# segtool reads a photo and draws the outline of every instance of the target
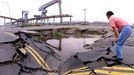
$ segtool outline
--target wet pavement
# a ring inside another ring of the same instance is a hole
[[[112,41],[113,37],[113,33],[107,28],[100,27],[103,31],[107,31],[108,29],[108,33],[104,35],[103,36],[101,39],[92,44],[86,46],[86,51],[82,52],[77,52],[73,54],[69,57],[62,60],[63,59],[62,55],[62,51],[57,50],[57,49],[43,41],[39,40],[34,37],[35,35],[39,35],[39,32],[33,31],[29,31],[30,30],[36,30],[36,28],[33,27],[29,28],[25,28],[3,29],[0,30],[1,31],[0,35],[1,40],[0,41],[0,75],[59,75],[74,74],[74,75],[78,74],[83,75],[79,73],[90,72],[89,73],[84,75],[90,75],[88,74],[90,73],[92,75],[100,75],[109,74],[107,73],[100,73],[100,70],[98,69],[103,69],[106,67],[111,67],[116,66],[127,67],[133,69],[134,65],[134,49],[134,43],[133,39],[134,35],[133,33],[128,40],[125,43],[123,47],[123,60],[121,61],[117,61],[111,57],[115,55],[114,46],[114,45]],[[84,30],[90,28],[90,26],[77,26],[79,28]],[[42,27],[37,27],[37,30],[44,29],[53,29],[53,27],[44,28]],[[133,74],[134,71],[133,70],[129,73]],[[70,28],[75,27],[75,26],[70,26]],[[59,29],[63,27],[57,27]],[[97,27],[94,28],[97,30],[99,30],[95,28]],[[28,30],[27,31],[23,31],[26,30]]]

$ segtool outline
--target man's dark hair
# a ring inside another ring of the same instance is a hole
[[[108,11],[106,14],[106,16],[111,16],[115,14],[111,11]]]

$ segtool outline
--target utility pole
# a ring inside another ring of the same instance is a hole
[[[82,9],[84,10],[84,24],[86,24],[86,9]]]
[[[59,5],[59,9],[60,19],[60,23],[64,22],[63,21],[62,17],[62,13],[61,2],[62,4],[61,0],[58,0]]]

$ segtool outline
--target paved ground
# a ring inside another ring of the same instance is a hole
[[[105,26],[91,26],[87,25],[87,26],[76,25],[72,26],[70,25],[60,26],[56,26],[52,25],[52,26],[29,27],[22,28],[18,27],[12,28],[1,28],[0,31],[0,39],[1,37],[0,44],[0,71],[0,75],[49,75],[56,74],[49,71],[51,71],[55,72],[55,70],[58,70],[58,75],[62,75],[66,73],[70,74],[71,75],[88,75],[89,73],[101,75],[108,74],[117,74],[115,75],[121,74],[130,75],[134,74],[134,68],[133,70],[134,62],[134,49],[134,33],[132,33],[131,37],[126,41],[124,46],[123,49],[123,57],[124,57],[123,61],[118,61],[113,59],[112,57],[115,53],[114,52],[114,46],[111,39],[112,39],[112,34],[111,32],[106,35],[105,36],[105,37],[91,45],[86,48],[88,48],[87,52],[83,52],[74,54],[64,61],[63,61],[59,59],[63,56],[60,55],[61,52],[56,50],[56,49],[45,43],[40,41],[35,40],[30,34],[35,32],[22,32],[18,33],[19,37],[10,33],[15,33],[19,31],[26,30],[37,30],[46,29],[65,28],[77,28],[84,29],[89,28],[93,29],[94,28],[97,30],[101,28],[104,29],[110,29],[109,27]],[[106,67],[106,66],[110,66],[111,67]],[[26,54],[25,56],[25,52],[26,50]]]
[[[109,30],[109,27],[107,26],[98,26],[100,25],[96,26],[90,25],[92,26],[88,25],[58,25],[60,26],[54,25],[43,25],[45,26],[40,26],[26,27],[13,27],[9,28],[5,27],[1,27],[0,32],[6,31],[13,32],[17,32],[21,30],[35,30],[46,29],[50,29],[63,28],[79,28],[83,29],[90,28],[96,28],[96,29],[100,28],[98,29],[103,28],[108,28]]]

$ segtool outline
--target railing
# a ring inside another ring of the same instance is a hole
[[[19,19],[9,17],[5,16],[0,16],[0,18],[3,18],[4,19],[3,24],[3,26],[15,26],[25,24],[53,24],[57,23],[55,19],[58,19],[62,17],[63,18],[69,17],[70,18],[68,22],[72,23],[71,22],[71,20],[72,16],[67,14],[63,14],[65,15],[54,15],[42,17],[39,15],[35,16],[35,18],[31,18],[26,20],[21,18]],[[49,19],[53,19],[53,20],[51,23]],[[8,22],[5,20],[8,19]],[[59,23],[60,25],[60,22]],[[63,23],[64,25],[64,22]]]

